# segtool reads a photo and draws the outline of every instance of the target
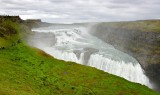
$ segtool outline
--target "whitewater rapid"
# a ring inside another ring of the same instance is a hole
[[[61,59],[67,61],[72,61],[81,64],[91,66],[104,71],[124,78],[130,81],[142,84],[152,88],[151,84],[150,84],[149,80],[144,73],[143,69],[141,67],[137,61],[132,57],[114,48],[113,46],[106,43],[94,36],[89,34],[87,28],[78,26],[56,26],[58,27],[53,26],[51,27],[32,29],[37,33],[45,33],[45,37],[44,34],[39,35],[38,37],[35,35],[30,38],[29,44],[43,50],[47,53],[55,57],[56,58]],[[50,44],[45,44],[48,43]]]

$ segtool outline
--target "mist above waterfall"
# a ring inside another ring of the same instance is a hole
[[[50,27],[33,29],[34,32],[35,30],[35,34],[30,37],[28,41],[29,44],[43,50],[47,53],[55,57],[56,58],[61,59],[67,61],[72,61],[81,64],[91,66],[104,71],[124,78],[130,81],[140,83],[152,88],[151,84],[150,84],[149,80],[144,73],[144,72],[137,60],[133,58],[133,57],[114,48],[112,45],[108,44],[95,36],[92,35],[88,33],[88,28],[78,25],[69,25],[64,26],[58,25],[60,26],[52,26]]]

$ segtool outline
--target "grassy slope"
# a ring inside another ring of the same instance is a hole
[[[27,46],[23,43],[19,43],[12,46],[6,46],[5,49],[0,49],[0,95],[63,95],[67,94],[72,95],[158,95],[158,93],[154,92],[155,91],[149,89],[146,87],[139,84],[129,82],[124,79],[104,72],[91,67],[85,66],[80,65],[72,62],[67,62],[60,60],[58,60],[44,53],[43,51]],[[12,36],[18,35],[18,31],[15,35],[8,36],[12,39]],[[8,43],[13,42],[11,41],[7,40]],[[5,35],[6,31],[2,33]],[[15,42],[17,41],[16,39]]]
[[[116,76],[111,75],[102,71],[86,66],[82,66],[72,62],[66,62],[52,58],[52,57],[37,49],[32,48],[27,46],[22,43],[15,46],[1,50],[0,53],[0,87],[0,95],[6,94],[11,95],[38,95],[36,94],[45,95],[53,95],[58,94],[56,95],[65,94],[71,94],[76,95],[74,94],[80,95],[84,94],[89,95],[95,95],[93,94],[100,95],[156,95],[156,93],[146,87],[139,84],[133,83],[130,82]]]

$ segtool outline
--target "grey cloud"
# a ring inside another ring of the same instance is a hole
[[[131,4],[129,5],[134,4],[139,4],[147,2],[144,0],[110,0],[111,3],[124,4]]]
[[[44,21],[57,22],[90,22],[109,21],[117,21],[128,20],[147,19],[153,19],[160,18],[160,11],[159,13],[160,5],[160,1],[158,0],[20,0],[22,1],[16,0],[0,0],[0,13],[1,15],[5,14],[14,15],[20,15],[23,19],[32,18],[40,18]]]

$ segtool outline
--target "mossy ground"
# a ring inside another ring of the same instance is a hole
[[[23,42],[12,45],[5,45],[5,48],[1,48],[0,51],[0,95],[157,95],[159,94],[152,90],[147,87],[140,84],[130,82],[122,78],[115,76],[94,68],[86,66],[82,66],[82,65],[71,62],[67,62],[60,60],[54,58],[42,51],[38,49],[31,47],[28,46]],[[13,30],[17,32],[13,35],[11,35],[5,40],[8,42],[17,42],[17,39],[19,39],[19,34],[16,29],[13,28],[16,26],[12,26]],[[18,38],[14,39],[13,40],[12,37],[12,36],[16,36]],[[7,35],[5,34],[9,32],[3,32],[3,35]],[[0,38],[3,38],[2,35]],[[2,41],[1,39],[0,42]]]

